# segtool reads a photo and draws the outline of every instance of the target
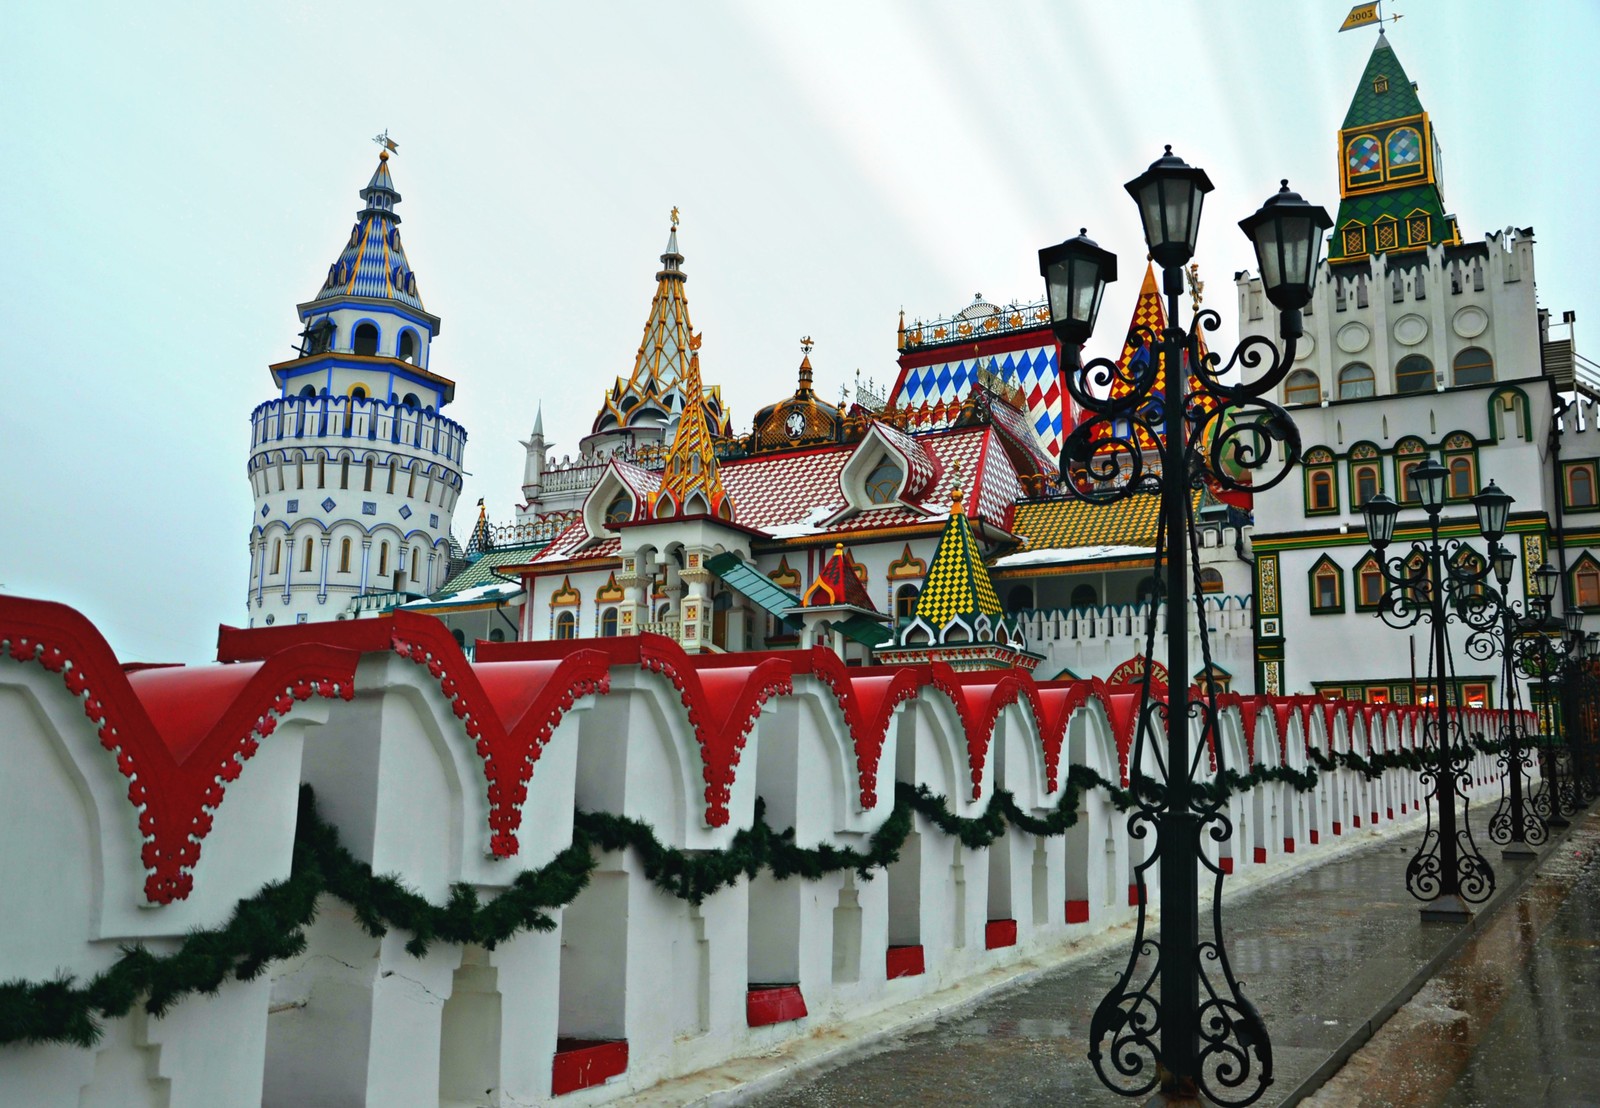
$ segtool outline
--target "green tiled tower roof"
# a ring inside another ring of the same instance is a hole
[[[1385,36],[1380,32],[1342,126],[1348,129],[1368,126],[1388,120],[1420,114],[1424,111],[1414,88]],[[1386,83],[1388,89],[1381,94],[1374,90]]]
[[[1373,255],[1416,251],[1438,243],[1460,243],[1456,219],[1445,211],[1438,177],[1437,144],[1431,123],[1412,84],[1386,36],[1380,33],[1358,84],[1340,132],[1339,151],[1341,202],[1328,255],[1330,263],[1363,260]]]

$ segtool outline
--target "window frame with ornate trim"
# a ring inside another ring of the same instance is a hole
[[[1411,470],[1428,459],[1428,447],[1425,441],[1415,436],[1406,436],[1397,442],[1393,450],[1393,461],[1396,489],[1395,500],[1402,504],[1415,504],[1420,501],[1417,492],[1408,479]]]
[[[1376,395],[1376,375],[1371,366],[1366,363],[1357,361],[1348,363],[1340,368],[1337,380],[1338,398],[1342,400],[1371,398]],[[1358,384],[1363,382],[1355,381],[1347,382],[1346,376],[1357,370],[1365,371],[1366,377],[1364,382],[1367,386],[1367,392],[1347,392],[1347,384]]]
[[[1352,579],[1354,587],[1354,609],[1358,612],[1371,612],[1379,610],[1388,585],[1376,554],[1370,551],[1352,568]],[[1376,595],[1369,599],[1367,587],[1370,581],[1376,583]]]
[[[1329,555],[1324,554],[1314,562],[1307,572],[1309,609],[1312,615],[1341,614],[1345,611],[1345,586],[1343,570]],[[1330,603],[1323,603],[1320,584],[1323,580],[1331,580],[1334,596]]]
[[[1410,354],[1403,357],[1396,363],[1394,373],[1396,395],[1419,395],[1436,390],[1436,370],[1431,360],[1422,354]],[[1407,389],[1402,387],[1402,380],[1407,378],[1420,380],[1425,379],[1425,387]],[[1410,365],[1411,369],[1403,371],[1402,367]],[[1416,367],[1420,366],[1426,367],[1425,371]]]
[[[1574,606],[1586,611],[1600,610],[1600,562],[1586,550],[1576,560],[1568,573],[1568,581]]]
[[[1446,502],[1459,503],[1468,502],[1478,491],[1478,480],[1479,464],[1477,439],[1465,431],[1455,431],[1443,437],[1441,444],[1441,461],[1449,472],[1446,483]],[[1458,463],[1464,462],[1466,477],[1464,486],[1456,479],[1462,470]]]
[[[1562,484],[1561,492],[1563,509],[1571,511],[1591,511],[1600,510],[1600,458],[1587,458],[1562,462]],[[1585,474],[1589,483],[1589,496],[1586,502],[1580,502],[1573,496],[1573,475],[1579,472]]]
[[[1453,386],[1466,386],[1492,383],[1496,380],[1493,354],[1482,346],[1468,346],[1457,352],[1451,359],[1452,373],[1451,380]],[[1461,372],[1463,368],[1470,370],[1487,369],[1487,376],[1472,380],[1461,380]],[[1483,359],[1467,362],[1463,367],[1463,359],[1474,352],[1481,354]]]
[[[1374,487],[1371,495],[1375,496],[1385,491],[1385,478],[1382,451],[1373,443],[1364,441],[1354,444],[1346,455],[1348,468],[1349,498],[1352,509],[1358,509],[1363,506],[1368,498],[1360,495],[1360,474],[1370,472],[1374,478]]]
[[[1307,517],[1340,513],[1340,500],[1337,477],[1337,459],[1329,448],[1318,446],[1308,450],[1303,454],[1304,488],[1304,513]],[[1327,504],[1318,506],[1315,493],[1320,483],[1327,489]]]
[[[1322,394],[1319,374],[1304,368],[1297,368],[1288,375],[1284,382],[1284,401],[1286,405],[1297,406],[1307,406],[1320,403]],[[1304,380],[1309,377],[1309,384]]]

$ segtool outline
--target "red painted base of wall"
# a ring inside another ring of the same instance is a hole
[[[922,975],[925,971],[924,950],[921,945],[888,946],[886,957],[887,978],[891,979]]]
[[[1401,806],[1401,813],[1404,814],[1408,811],[1408,804],[1403,802]]]
[[[1374,811],[1371,814],[1371,823],[1375,826],[1379,821],[1379,816],[1378,812]]]
[[[1234,873],[1234,858],[1225,856],[1219,859],[1219,867],[1225,875]]]
[[[1354,815],[1352,818],[1352,826],[1359,829],[1362,825],[1360,815]]]
[[[552,1094],[558,1096],[581,1089],[601,1085],[608,1079],[626,1071],[628,1059],[628,1044],[626,1040],[587,1040],[558,1038],[552,1073]]]
[[[1265,847],[1255,847],[1253,853],[1253,859],[1256,864],[1264,864],[1267,860],[1267,852]]]
[[[1311,845],[1319,845],[1320,841],[1320,832],[1316,829],[1311,829],[1309,832],[1309,837]]]
[[[1295,853],[1295,840],[1291,837],[1286,837],[1284,840],[1284,853],[1291,854]]]
[[[1013,919],[987,921],[985,931],[985,949],[993,949],[1014,946],[1017,941],[1017,922]]]
[[[1065,922],[1071,924],[1088,922],[1090,918],[1090,906],[1088,900],[1067,900],[1065,906]]]
[[[1129,885],[1128,890],[1128,904],[1131,906],[1138,906],[1141,902],[1141,889],[1137,882]]]
[[[809,1013],[798,984],[749,984],[747,994],[747,1025],[751,1027],[763,1026],[800,1019]]]
[[[1333,833],[1336,837],[1342,835],[1342,824],[1338,821],[1333,821]]]
[[[1392,821],[1395,817],[1393,807],[1387,807],[1386,812],[1387,818]]]

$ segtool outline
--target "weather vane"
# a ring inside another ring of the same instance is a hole
[[[382,133],[373,137],[372,141],[384,148],[385,152],[398,154],[398,144],[390,138],[386,128]]]
[[[1199,279],[1199,263],[1191,263],[1186,269],[1186,277],[1190,294],[1192,298],[1192,309],[1197,312],[1203,300],[1202,293],[1206,283]]]
[[[808,355],[814,346],[814,341],[809,335],[802,338],[800,341],[804,355]]]
[[[679,216],[679,208],[676,206],[672,206],[670,215],[671,225],[673,230],[677,229],[680,221]]]
[[[1397,22],[1404,15],[1397,13],[1387,17],[1382,14],[1381,0],[1368,0],[1368,2],[1358,3],[1352,8],[1339,29],[1340,32],[1376,24],[1382,34],[1382,25],[1386,22]]]

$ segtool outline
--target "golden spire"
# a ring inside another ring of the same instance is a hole
[[[657,519],[689,515],[708,514],[731,522],[735,506],[723,487],[701,379],[699,357],[702,336],[696,332],[689,337],[690,358],[682,391],[684,404],[666,460],[660,487],[653,508]],[[692,503],[697,498],[704,503]]]

